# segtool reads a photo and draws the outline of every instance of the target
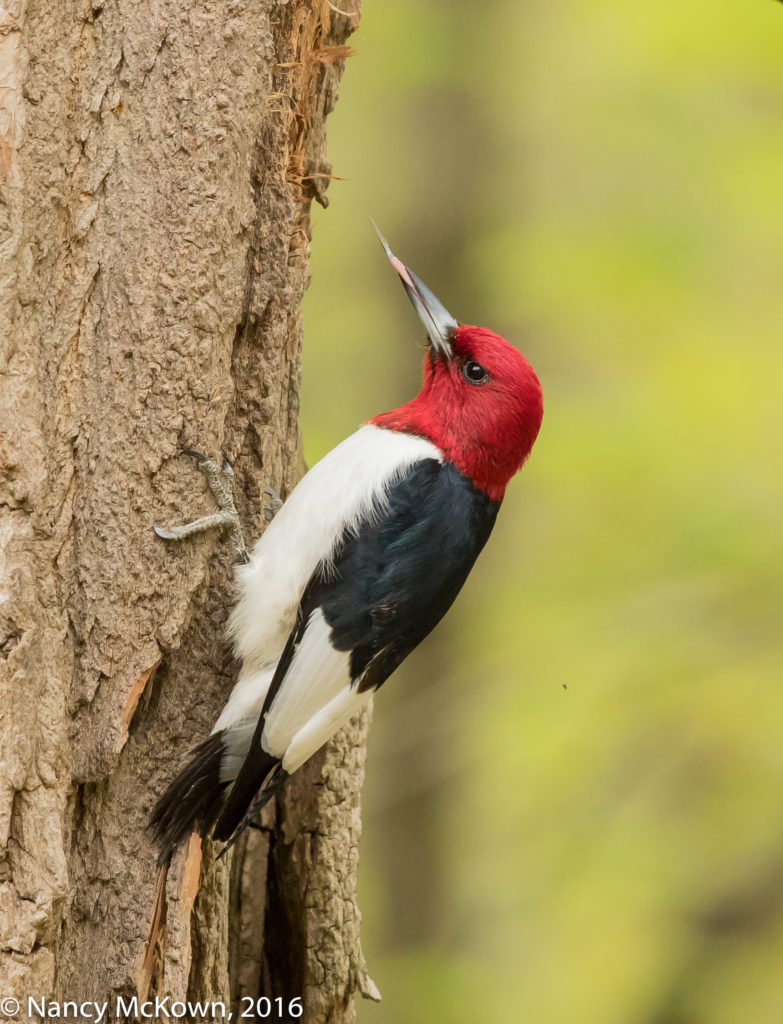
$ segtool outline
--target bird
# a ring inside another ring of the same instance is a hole
[[[229,620],[229,634],[242,665],[238,679],[208,738],[192,751],[190,760],[153,807],[151,819],[163,864],[194,829],[230,846],[291,776],[361,709],[401,663],[436,626],[452,605],[491,533],[509,481],[526,462],[540,430],[543,413],[542,386],[530,363],[514,345],[489,329],[459,323],[421,280],[394,254],[376,226],[380,241],[425,329],[427,338],[421,391],[411,401],[368,420],[304,474],[247,556],[231,491],[231,471],[196,453],[221,511],[173,530],[154,529],[165,540],[178,540],[213,526],[231,526],[240,560],[236,570],[238,599]]]

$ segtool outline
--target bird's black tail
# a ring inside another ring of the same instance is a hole
[[[224,803],[225,791],[230,782],[221,781],[221,763],[225,754],[224,732],[213,733],[194,750],[190,761],[156,803],[152,811],[150,824],[161,847],[158,864],[165,864],[176,846],[187,837],[195,827],[203,836],[209,831],[222,810]]]
[[[151,813],[150,824],[161,847],[158,863],[163,864],[169,859],[174,849],[196,828],[203,837],[214,827],[214,838],[232,844],[250,823],[260,809],[278,790],[288,776],[282,769],[280,760],[262,749],[251,751],[252,732],[241,724],[213,734],[193,751],[191,759],[156,803]]]

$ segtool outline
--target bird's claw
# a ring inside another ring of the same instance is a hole
[[[175,540],[180,539],[176,533],[170,530],[167,530],[158,526],[157,524],[153,524],[153,530],[158,537],[165,540]]]
[[[181,452],[185,455],[196,458],[201,466],[208,461],[209,461],[206,455],[198,450],[192,449],[186,449]]]
[[[283,501],[278,492],[273,487],[265,486],[262,490],[262,494],[267,495],[271,500],[271,504],[264,507],[264,514],[268,522],[271,521],[283,505]]]

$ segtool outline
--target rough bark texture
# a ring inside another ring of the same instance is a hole
[[[265,831],[250,833],[234,854],[233,870],[194,840],[162,876],[145,826],[149,809],[192,745],[206,734],[236,675],[223,634],[231,596],[231,547],[210,534],[172,548],[152,535],[152,522],[175,523],[212,507],[185,447],[225,454],[234,466],[240,512],[250,537],[263,529],[262,485],[288,492],[300,470],[297,418],[301,297],[308,278],[309,202],[324,197],[324,118],[333,105],[347,38],[357,22],[321,0],[136,0],[12,0],[0,13],[0,708],[2,735],[0,766],[0,995],[110,1000],[120,993],[229,1000],[260,993],[305,997],[307,1021],[351,1021],[353,990],[371,991],[359,949],[355,883],[365,720],[359,722],[291,785],[280,807],[268,809]]]

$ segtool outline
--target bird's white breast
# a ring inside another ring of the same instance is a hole
[[[249,563],[237,570],[240,598],[230,621],[230,632],[243,663],[242,677],[254,672],[268,676],[268,666],[277,662],[295,620],[296,612],[303,590],[318,564],[329,559],[345,529],[356,529],[363,520],[384,514],[390,488],[414,462],[429,458],[442,459],[439,449],[425,439],[366,424],[327,454],[300,481],[254,548]]]

